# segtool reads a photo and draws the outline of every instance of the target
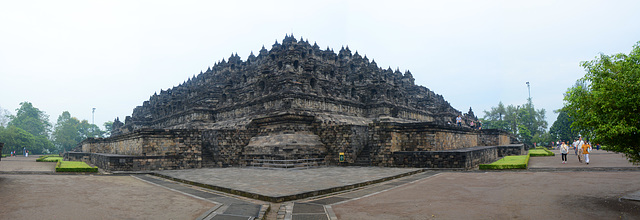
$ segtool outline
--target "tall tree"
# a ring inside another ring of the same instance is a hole
[[[80,123],[78,119],[72,117],[68,111],[64,111],[58,118],[52,134],[52,138],[55,146],[57,147],[59,151],[68,151],[76,147],[79,142],[84,139],[79,131],[78,127]]]
[[[12,151],[16,151],[17,154],[21,154],[23,151],[23,149],[27,149],[33,152],[32,148],[36,142],[34,136],[28,132],[22,129],[15,126],[9,126],[6,128],[0,127],[0,140],[5,143],[2,150],[4,154],[8,154]]]
[[[78,129],[81,134],[83,138],[90,138],[103,137],[104,133],[98,126],[94,124],[90,124],[87,120],[82,120],[78,126]]]
[[[48,120],[49,116],[44,112],[35,107],[29,102],[20,102],[20,108],[16,109],[16,115],[8,117],[12,120],[8,123],[8,127],[14,127],[19,128],[31,134],[30,146],[22,146],[34,154],[47,153],[53,150],[53,145],[48,138],[51,126]],[[22,133],[12,129],[11,135],[17,135],[21,137],[25,137]],[[28,142],[20,142],[24,144]]]
[[[85,139],[89,137],[104,137],[104,131],[102,131],[95,125],[91,124],[86,120],[79,121],[77,118],[71,116],[71,115],[68,111],[64,111],[58,118],[52,134],[52,138],[57,149],[61,151],[67,151],[71,150],[76,147],[78,143]]]
[[[50,131],[51,125],[49,122],[49,116],[42,111],[35,107],[29,102],[20,102],[20,108],[16,109],[16,116],[10,116],[11,121],[7,124],[15,126],[24,130],[30,133],[35,136],[48,136],[48,132]]]
[[[634,45],[632,50],[628,55],[621,53],[610,56],[602,53],[592,61],[587,61],[580,63],[586,71],[585,77],[579,79],[576,85],[568,89],[564,99],[565,103],[563,110],[574,119],[572,127],[583,135],[592,138],[593,143],[601,143],[609,150],[624,153],[633,163],[640,163],[640,113],[640,66],[640,41]]]
[[[553,140],[570,141],[574,140],[578,138],[578,132],[573,130],[570,125],[573,123],[573,118],[568,116],[567,112],[562,110],[557,111],[559,114],[556,120],[550,128],[549,130],[550,136]]]
[[[548,135],[545,135],[546,131],[547,123],[545,119],[545,115],[546,111],[544,109],[536,110],[530,98],[527,103],[518,106],[510,105],[505,108],[501,101],[497,107],[492,107],[490,111],[484,111],[485,116],[482,120],[483,124],[483,128],[496,129],[501,129],[509,132],[515,135],[524,143],[529,145],[533,145],[533,142],[543,141],[545,142],[549,140]]]

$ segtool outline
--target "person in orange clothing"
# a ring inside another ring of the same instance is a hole
[[[582,153],[583,153],[586,164],[588,165],[590,161],[589,157],[590,151],[591,153],[592,148],[589,142],[584,142],[586,143],[582,145]]]

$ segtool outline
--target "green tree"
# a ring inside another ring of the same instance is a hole
[[[483,128],[494,129],[501,129],[509,132],[517,136],[519,140],[528,145],[533,145],[534,142],[550,142],[551,140],[548,135],[545,135],[547,126],[548,125],[545,119],[546,112],[544,109],[536,110],[530,98],[526,104],[516,106],[512,105],[504,107],[501,101],[497,107],[492,107],[490,111],[484,111],[485,117],[481,119],[483,123]]]
[[[84,139],[84,138],[79,131],[78,127],[80,122],[77,118],[72,117],[68,111],[64,111],[58,118],[52,134],[52,137],[54,144],[59,151],[68,151],[76,147],[77,144]]]
[[[572,127],[581,134],[592,139],[591,142],[603,144],[609,150],[623,153],[634,163],[640,163],[640,122],[640,83],[640,41],[634,45],[632,50],[628,55],[621,53],[610,56],[602,53],[592,61],[587,61],[580,63],[586,72],[585,76],[578,80],[577,84],[569,89],[565,95],[565,104],[562,110],[566,112],[573,120]]]
[[[550,128],[549,131],[551,139],[556,140],[567,141],[571,142],[578,138],[578,133],[571,128],[571,124],[573,123],[573,118],[568,116],[567,112],[561,109],[562,110],[558,110],[559,114],[556,120]]]
[[[90,138],[103,137],[103,136],[105,132],[101,130],[98,126],[94,124],[90,124],[87,120],[82,120],[78,126],[78,130],[84,139],[86,138]]]
[[[104,136],[110,136],[113,128],[113,121],[108,121],[103,124],[105,128],[105,131]]]
[[[20,102],[20,108],[16,109],[16,116],[10,116],[11,121],[7,124],[15,126],[24,130],[30,133],[35,136],[48,136],[51,126],[49,122],[49,116],[42,111],[35,107],[29,102]]]
[[[89,137],[103,137],[105,131],[101,131],[96,125],[91,124],[86,120],[79,121],[77,118],[71,116],[68,111],[64,111],[58,118],[52,134],[52,138],[55,145],[58,150],[63,151],[68,151],[74,149],[80,142]]]
[[[5,143],[2,152],[4,154],[8,154],[12,151],[16,151],[17,154],[21,154],[24,148],[33,152],[32,148],[36,142],[34,136],[28,132],[18,127],[9,125],[7,128],[0,127],[0,140]]]
[[[29,136],[32,140],[28,142],[25,141],[20,143],[30,143],[30,146],[23,146],[34,154],[48,153],[54,150],[53,145],[48,138],[51,126],[48,120],[49,116],[44,112],[35,107],[29,102],[20,102],[20,108],[16,109],[16,116],[11,115],[8,125],[10,127],[17,127],[33,136]],[[9,134],[18,136],[22,138],[26,137],[20,132],[16,132],[16,130],[12,130]]]
[[[504,119],[507,113],[505,108],[502,102],[499,102],[498,106],[496,107],[492,107],[490,111],[484,111],[485,117],[481,119],[484,128],[493,129],[500,129],[508,131],[511,131],[510,126],[510,122]]]

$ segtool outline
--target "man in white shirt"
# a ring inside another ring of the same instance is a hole
[[[582,157],[583,155],[582,146],[584,143],[584,141],[583,141],[581,136],[580,136],[576,144],[577,153],[579,162],[582,163]]]

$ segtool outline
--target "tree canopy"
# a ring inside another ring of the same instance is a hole
[[[501,129],[509,132],[517,136],[519,140],[526,144],[531,145],[535,142],[547,142],[552,140],[546,135],[545,137],[547,125],[545,118],[546,111],[543,109],[536,110],[530,98],[525,104],[516,106],[512,105],[506,106],[501,102],[496,107],[492,107],[490,111],[484,111],[485,117],[481,119],[483,124],[483,128],[494,129]]]
[[[0,142],[4,142],[3,154],[7,154],[11,151],[15,151],[21,153],[24,148],[35,154],[58,152],[75,148],[79,142],[89,137],[104,137],[106,132],[101,130],[98,126],[91,124],[86,120],[81,121],[75,118],[67,111],[63,112],[59,117],[53,131],[51,133],[51,125],[48,120],[49,116],[42,111],[35,107],[29,102],[21,102],[16,115],[12,115],[7,111],[0,108],[0,117],[4,118],[9,120],[0,120]]]
[[[49,116],[42,111],[35,107],[29,102],[20,102],[20,108],[16,109],[16,116],[10,116],[11,121],[7,124],[10,126],[14,126],[22,129],[30,133],[35,136],[47,136],[50,131],[51,125],[49,122]]]
[[[553,140],[570,141],[577,140],[579,135],[578,132],[571,128],[571,124],[573,123],[573,118],[568,116],[567,111],[559,110],[559,114],[556,120],[550,128],[549,132]]]
[[[640,122],[640,41],[634,45],[629,55],[622,53],[611,55],[601,54],[593,60],[580,63],[586,71],[585,76],[579,80],[573,87],[569,88],[565,95],[565,103],[563,109],[573,120],[572,127],[593,142],[602,144],[605,149],[623,153],[634,163],[640,163],[640,139],[639,130]]]
[[[22,152],[23,149],[29,150],[34,154],[48,153],[55,150],[53,145],[49,139],[48,140],[51,125],[48,120],[49,115],[35,107],[29,102],[20,102],[20,108],[16,109],[16,115],[7,115],[10,120],[7,124],[7,127],[0,130],[0,140],[5,143],[5,147],[3,148],[3,152],[7,153],[10,151]]]
[[[87,120],[83,120],[81,121],[71,115],[68,111],[64,111],[58,118],[52,134],[52,138],[54,143],[58,150],[63,151],[68,151],[76,147],[78,143],[85,139],[89,137],[103,137],[104,131],[101,131],[97,126],[93,124],[89,124]]]

